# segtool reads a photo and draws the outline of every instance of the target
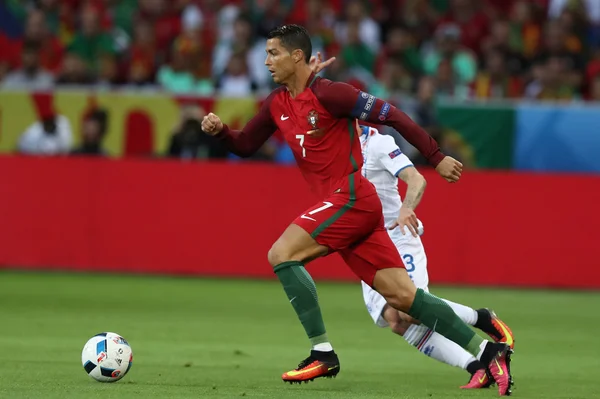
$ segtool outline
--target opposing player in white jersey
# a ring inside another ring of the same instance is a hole
[[[416,170],[407,156],[403,154],[391,136],[380,134],[377,129],[361,125],[362,133],[360,137],[364,162],[362,172],[365,177],[374,184],[383,206],[383,213],[388,232],[403,258],[407,271],[417,287],[428,291],[427,258],[420,237],[423,233],[423,225],[414,212],[422,197],[426,184],[425,178]],[[488,387],[494,383],[484,364],[458,345],[423,325],[417,324],[408,316],[387,305],[386,300],[379,293],[363,282],[362,285],[365,304],[376,325],[383,327],[390,326],[393,332],[403,337],[410,344],[424,354],[447,364],[465,369],[471,374],[469,383],[461,388],[467,389]],[[444,299],[464,322],[483,331],[492,337],[495,341],[503,342],[514,348],[514,340],[511,330],[494,313],[487,309],[473,309]],[[398,179],[404,180],[408,187],[403,203],[398,190]]]

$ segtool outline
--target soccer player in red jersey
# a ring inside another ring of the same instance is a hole
[[[363,162],[359,138],[358,119],[393,127],[424,155],[442,177],[453,183],[461,177],[462,166],[458,161],[442,154],[435,140],[403,113],[390,104],[344,83],[334,82],[314,76],[309,62],[313,50],[309,36],[303,26],[286,25],[273,30],[268,36],[265,63],[275,83],[282,85],[269,95],[256,116],[250,120],[242,130],[232,130],[211,112],[202,122],[203,131],[220,139],[230,151],[240,156],[251,156],[278,128],[291,148],[303,176],[320,201],[296,218],[273,245],[268,254],[268,259],[280,281],[312,344],[311,353],[296,369],[283,374],[282,379],[288,382],[300,382],[337,375],[340,369],[339,359],[327,337],[314,282],[303,266],[310,261],[337,251],[357,276],[380,293],[389,305],[405,313],[464,348],[489,367],[502,395],[509,395],[512,382],[510,371],[511,350],[507,345],[484,340],[466,325],[445,302],[421,289],[417,289],[407,274],[402,261],[383,224],[382,206],[374,187],[360,172]]]

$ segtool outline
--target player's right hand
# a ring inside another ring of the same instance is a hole
[[[213,136],[217,134],[223,130],[223,124],[219,117],[212,113],[207,114],[209,115],[204,116],[201,126],[203,131],[207,134]]]
[[[405,227],[414,237],[418,237],[418,228],[419,226],[417,217],[413,210],[402,206],[398,217],[388,228],[388,230],[392,230],[397,227],[401,227],[401,233],[405,236]]]
[[[463,165],[458,161],[452,157],[446,155],[441,162],[435,168],[438,173],[445,179],[449,182],[454,183],[460,179],[462,171]]]

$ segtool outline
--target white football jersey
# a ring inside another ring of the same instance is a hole
[[[405,168],[414,166],[408,157],[402,153],[391,136],[380,134],[377,129],[366,126],[361,126],[361,134],[360,139],[364,161],[362,171],[363,176],[367,178],[375,187],[382,204],[385,226],[387,227],[395,221],[399,214],[402,203],[398,188],[398,173]],[[392,239],[403,237],[399,229],[393,230]],[[423,233],[423,227],[419,220],[419,234]],[[409,237],[410,233],[406,230]]]

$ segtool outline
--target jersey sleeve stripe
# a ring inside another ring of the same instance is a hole
[[[358,165],[356,161],[352,152],[352,146],[354,139],[354,135],[355,131],[354,124],[352,119],[348,119],[347,122],[347,127],[349,132],[350,140],[350,161],[352,165],[353,171],[352,169],[352,173],[358,171]]]
[[[403,167],[398,170],[398,171],[393,175],[397,177],[401,171],[405,169],[410,167],[414,167],[414,165],[407,165]]]

